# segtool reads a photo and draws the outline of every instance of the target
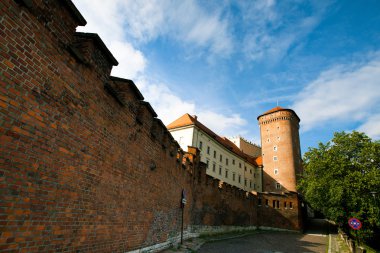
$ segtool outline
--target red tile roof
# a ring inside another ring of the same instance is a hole
[[[223,146],[227,149],[239,156],[250,163],[256,166],[258,166],[262,165],[262,160],[260,165],[256,163],[257,158],[252,157],[242,152],[235,144],[225,137],[221,137],[208,128],[200,122],[198,121],[196,116],[192,116],[187,113],[182,116],[173,122],[168,125],[167,127],[169,130],[192,125],[196,126],[213,138]]]

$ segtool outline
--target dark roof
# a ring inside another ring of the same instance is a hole
[[[152,117],[156,117],[158,116],[152,107],[149,102],[143,101],[139,101],[140,103],[141,104],[147,107],[148,111],[154,116]]]
[[[77,20],[78,21],[80,26],[84,26],[88,23],[87,22],[76,7],[72,2],[71,0],[63,0],[63,1],[66,5]]]
[[[133,81],[129,79],[119,78],[121,77],[110,76],[111,81],[124,82],[130,85],[133,91],[139,100],[144,100],[144,98],[143,96]]]
[[[113,66],[117,66],[118,64],[118,62],[114,57],[107,47],[101,39],[98,34],[94,33],[90,33],[76,32],[75,35],[76,36],[84,38],[88,38],[93,40],[98,47],[102,50],[113,65]]]
[[[275,107],[258,116],[257,119],[258,121],[259,119],[259,118],[265,115],[271,114],[279,111],[288,111],[292,113],[297,117],[298,121],[300,121],[300,119],[296,113],[291,109],[283,108],[279,106]]]

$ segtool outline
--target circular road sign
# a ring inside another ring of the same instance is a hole
[[[350,218],[348,222],[349,225],[352,229],[357,230],[361,229],[362,225],[361,221],[359,219],[355,218]]]

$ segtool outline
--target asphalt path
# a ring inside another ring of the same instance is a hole
[[[197,252],[202,253],[245,253],[288,253],[318,252],[325,253],[328,245],[328,236],[319,234],[306,234],[287,232],[278,232],[268,231],[233,239],[205,243]]]

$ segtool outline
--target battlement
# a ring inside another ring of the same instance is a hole
[[[76,26],[85,24],[85,20],[69,0],[6,0],[2,2],[1,45],[0,83],[1,87],[0,106],[5,120],[0,121],[1,158],[3,162],[1,186],[3,191],[0,197],[6,222],[15,226],[5,226],[0,236],[3,250],[35,252],[121,252],[136,250],[176,238],[181,228],[182,212],[180,202],[184,191],[188,201],[183,213],[185,229],[195,225],[240,225],[245,226],[258,224],[259,213],[257,194],[248,193],[207,176],[205,164],[200,162],[199,149],[190,146],[187,152],[183,151],[132,81],[110,75],[113,66],[117,65],[117,61],[97,34],[75,33]],[[289,209],[277,213],[288,212],[278,217],[287,220]],[[263,217],[275,228],[276,223],[270,223],[273,217]],[[296,229],[293,223],[285,224],[289,229]]]

